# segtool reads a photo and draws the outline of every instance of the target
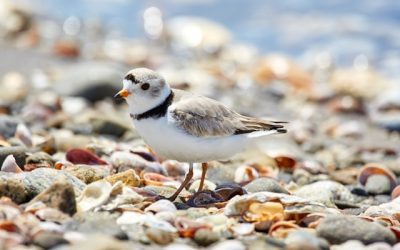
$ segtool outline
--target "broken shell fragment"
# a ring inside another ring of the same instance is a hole
[[[278,221],[283,219],[284,217],[284,209],[281,203],[277,202],[269,202],[261,203],[255,202],[250,205],[248,210],[243,216],[244,220],[251,222],[272,221]]]
[[[147,207],[146,208],[144,211],[147,212],[157,213],[162,212],[176,212],[177,210],[175,206],[171,201],[164,199],[162,200],[156,201],[156,202]]]
[[[171,178],[160,174],[148,172],[141,172],[141,176],[144,184],[147,186],[168,186],[178,188],[180,185],[180,183]]]
[[[119,181],[120,181],[125,185],[131,187],[138,187],[140,184],[140,178],[133,169],[130,169],[125,171],[109,176],[104,179],[112,184],[114,184]]]
[[[272,237],[281,239],[286,238],[289,233],[299,228],[299,226],[295,224],[295,221],[278,221],[271,226],[269,230],[269,235],[273,236]]]
[[[23,172],[21,168],[17,165],[16,161],[13,155],[8,155],[5,159],[1,167],[1,171],[6,172],[16,173],[20,173]]]
[[[364,166],[360,171],[358,178],[359,183],[363,185],[367,183],[368,178],[373,175],[383,175],[387,177],[390,181],[390,185],[392,190],[394,189],[397,183],[396,178],[396,177],[392,171],[380,165],[371,163]]]
[[[71,162],[75,164],[79,164],[96,165],[107,165],[108,163],[100,158],[98,156],[87,150],[75,148],[76,149],[70,149],[66,154],[66,159]]]
[[[235,173],[234,181],[237,183],[243,183],[251,181],[259,177],[259,175],[256,169],[252,167],[247,165],[243,165],[243,166],[238,167]]]
[[[83,190],[81,195],[77,198],[77,202],[78,210],[83,211],[89,211],[93,209],[106,203],[109,198],[112,191],[112,186],[109,182],[105,181],[97,181],[85,186],[87,187]]]
[[[392,191],[391,196],[392,200],[393,200],[400,196],[400,185],[396,186]]]

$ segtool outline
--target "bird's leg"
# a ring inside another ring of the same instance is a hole
[[[174,201],[180,193],[182,191],[192,178],[193,176],[193,163],[189,163],[189,172],[187,173],[183,182],[181,185],[172,196],[168,198],[170,201]]]
[[[198,190],[198,192],[202,191],[203,190],[204,182],[206,175],[206,174],[208,167],[208,163],[202,163],[202,173],[200,183]]]

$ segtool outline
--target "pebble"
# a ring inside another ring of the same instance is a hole
[[[365,186],[365,190],[370,194],[386,194],[390,192],[391,190],[391,183],[389,179],[384,175],[374,174],[376,175],[371,175],[367,180]]]
[[[28,195],[22,180],[11,179],[7,179],[5,180],[0,180],[0,197],[5,196],[11,198],[15,203],[20,204],[28,201]]]
[[[312,250],[329,250],[329,244],[325,239],[319,238],[315,235],[305,230],[295,230],[297,231],[290,232],[284,241],[286,243],[286,247],[287,249],[296,250],[305,249]]]
[[[62,234],[57,233],[53,232],[41,232],[39,233],[33,237],[33,244],[43,248],[46,249],[48,249],[59,246],[59,245],[68,244],[68,241],[63,238]]]
[[[18,125],[21,121],[20,120],[10,116],[4,115],[0,115],[0,136],[6,139],[8,139],[14,136]]]
[[[248,192],[254,193],[257,192],[261,192],[265,191],[279,193],[289,194],[289,192],[284,188],[275,180],[271,178],[264,177],[260,177],[252,181],[244,186],[244,189]]]
[[[209,229],[200,229],[195,232],[193,239],[198,245],[206,247],[216,242],[220,239],[220,235],[217,233]]]
[[[155,228],[147,228],[145,232],[146,236],[153,242],[160,245],[165,245],[169,244],[174,241],[174,240],[177,236],[176,234],[162,230]]]
[[[13,147],[0,147],[0,166],[1,166],[8,155],[13,155],[16,161],[16,162],[19,166],[23,166],[25,163],[26,158],[27,156],[26,154],[28,149],[24,147],[20,146],[15,146]]]
[[[74,188],[75,194],[79,194],[85,186],[85,184],[75,177],[69,174],[64,171],[47,168],[39,168],[30,172],[12,173],[0,172],[0,180],[8,180],[12,179],[17,180],[21,180],[24,186],[24,188],[27,194],[28,198],[33,198],[41,192],[52,185],[55,181],[60,180],[65,180],[71,184]]]
[[[293,193],[296,195],[313,201],[317,201],[322,203],[329,207],[336,207],[335,200],[350,202],[354,202],[354,198],[350,191],[346,187],[339,183],[332,181],[319,181],[314,183],[306,185],[300,188]]]
[[[74,189],[72,185],[65,181],[57,181],[34,198],[31,201],[31,203],[42,202],[48,206],[54,208],[58,209],[63,212],[67,214],[71,215],[75,214],[77,210],[76,205],[75,194]]]
[[[86,184],[90,184],[91,183],[102,179],[108,176],[109,174],[109,169],[108,169],[103,166],[95,165],[89,165],[77,164],[79,165],[66,166],[63,170],[68,173],[74,176]]]
[[[320,222],[316,229],[318,236],[326,239],[329,243],[334,244],[340,244],[345,242],[349,240],[358,240],[366,244],[370,244],[376,242],[386,242],[392,245],[396,242],[396,238],[390,229],[386,228],[380,224],[375,222],[370,222],[363,219],[352,216],[333,215],[325,218]]]
[[[127,239],[127,234],[117,225],[116,220],[119,215],[117,214],[112,214],[108,212],[77,212],[73,217],[74,221],[70,222],[66,224],[66,229],[75,231],[87,234],[102,234],[112,236],[118,239]]]

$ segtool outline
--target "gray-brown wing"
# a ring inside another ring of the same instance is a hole
[[[215,137],[249,133],[257,131],[270,130],[274,129],[282,133],[287,131],[282,129],[283,125],[274,122],[270,122],[254,118],[243,116],[231,110],[214,100],[204,97],[193,97],[181,100],[171,106],[170,112],[173,119],[177,126],[187,133],[199,137]]]

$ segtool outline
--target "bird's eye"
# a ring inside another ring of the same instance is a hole
[[[141,85],[141,89],[144,90],[145,90],[149,89],[150,85],[149,83],[145,83]]]

